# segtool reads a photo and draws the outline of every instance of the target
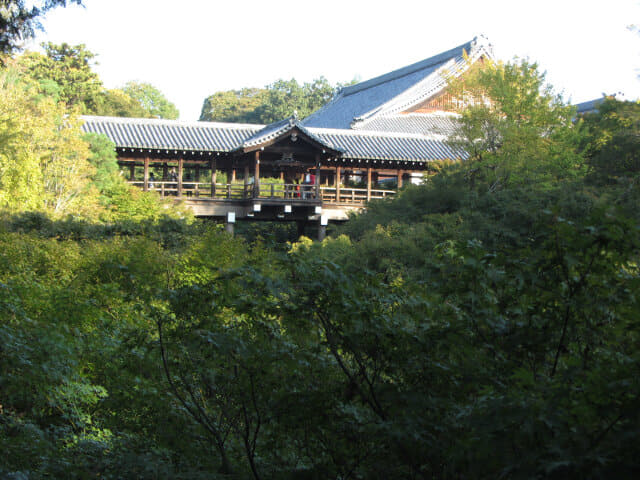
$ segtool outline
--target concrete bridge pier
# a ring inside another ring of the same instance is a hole
[[[234,234],[235,216],[235,212],[227,212],[226,218],[225,221],[225,231],[231,235],[232,237]]]
[[[326,238],[326,234],[328,222],[328,217],[324,215],[321,215],[319,219],[318,226],[318,231],[317,240],[321,242],[322,241]]]

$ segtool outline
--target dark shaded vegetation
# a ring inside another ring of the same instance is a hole
[[[107,144],[91,139],[90,175],[98,212],[92,215],[12,208],[0,220],[0,476],[9,478],[200,479],[283,479],[634,478],[640,474],[636,446],[640,440],[640,322],[638,254],[640,243],[637,172],[632,161],[621,160],[609,169],[603,157],[635,153],[605,115],[571,122],[574,112],[546,90],[535,65],[491,65],[465,81],[493,104],[464,112],[457,143],[473,153],[467,161],[444,167],[423,186],[407,186],[395,199],[371,204],[366,214],[354,218],[322,243],[303,238],[287,245],[280,242],[293,234],[293,226],[273,230],[268,224],[238,224],[235,239],[214,222],[198,222],[161,204],[153,194],[131,191],[114,174]],[[633,118],[639,105],[614,103],[608,106]]]

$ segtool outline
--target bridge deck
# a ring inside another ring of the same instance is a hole
[[[196,216],[209,217],[226,217],[232,211],[237,219],[273,220],[294,221],[318,219],[321,214],[331,221],[343,221],[347,219],[349,211],[361,210],[368,201],[387,198],[395,194],[394,190],[369,189],[298,184],[216,184],[214,189],[211,183],[201,182],[184,182],[181,186],[182,197],[178,196],[179,188],[176,182],[154,182],[148,183],[148,189],[157,192],[163,197],[178,199],[193,210]],[[129,184],[144,188],[144,181],[133,181]]]

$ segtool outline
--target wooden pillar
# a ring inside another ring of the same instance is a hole
[[[280,171],[279,176],[280,181],[284,181],[284,171]]]
[[[211,198],[215,198],[216,192],[216,179],[217,161],[215,157],[214,157],[210,159],[211,178],[210,176],[211,186]]]
[[[183,172],[184,162],[183,158],[179,158],[178,161],[178,180],[177,191],[177,195],[179,198],[182,197],[183,181]]]
[[[149,157],[145,157],[144,162],[144,174],[143,191],[148,191],[149,181]]]
[[[133,164],[129,166],[130,170],[130,181],[134,181],[135,179],[135,163],[133,163]]]
[[[318,199],[320,198],[320,158],[319,154],[316,154],[316,158],[315,179],[315,198]]]
[[[255,151],[254,174],[254,197],[259,197],[260,191],[260,184],[259,180],[260,174],[260,150]]]
[[[340,198],[341,178],[341,166],[337,166],[336,171],[335,183],[336,195],[336,202],[340,203]]]
[[[397,188],[400,189],[402,188],[403,184],[403,170],[398,169],[397,172]]]
[[[232,183],[236,182],[236,169],[233,169],[233,167],[230,171],[230,179],[228,182],[228,183]]]
[[[372,169],[371,167],[367,167],[367,201],[371,201],[371,189],[372,173]]]

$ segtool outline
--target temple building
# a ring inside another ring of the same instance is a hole
[[[475,62],[492,57],[491,46],[480,37],[469,42],[416,63],[340,90],[328,104],[304,119],[293,117],[268,125],[209,122],[189,122],[149,119],[84,116],[83,131],[106,134],[115,144],[119,163],[130,182],[146,190],[154,189],[164,196],[173,196],[192,208],[197,216],[223,217],[228,225],[240,219],[286,220],[302,222],[317,221],[323,227],[330,221],[344,221],[350,210],[363,208],[367,201],[391,196],[407,182],[416,181],[433,161],[462,159],[465,154],[448,145],[447,138],[455,127],[457,113],[447,92],[448,78],[461,75]]]

